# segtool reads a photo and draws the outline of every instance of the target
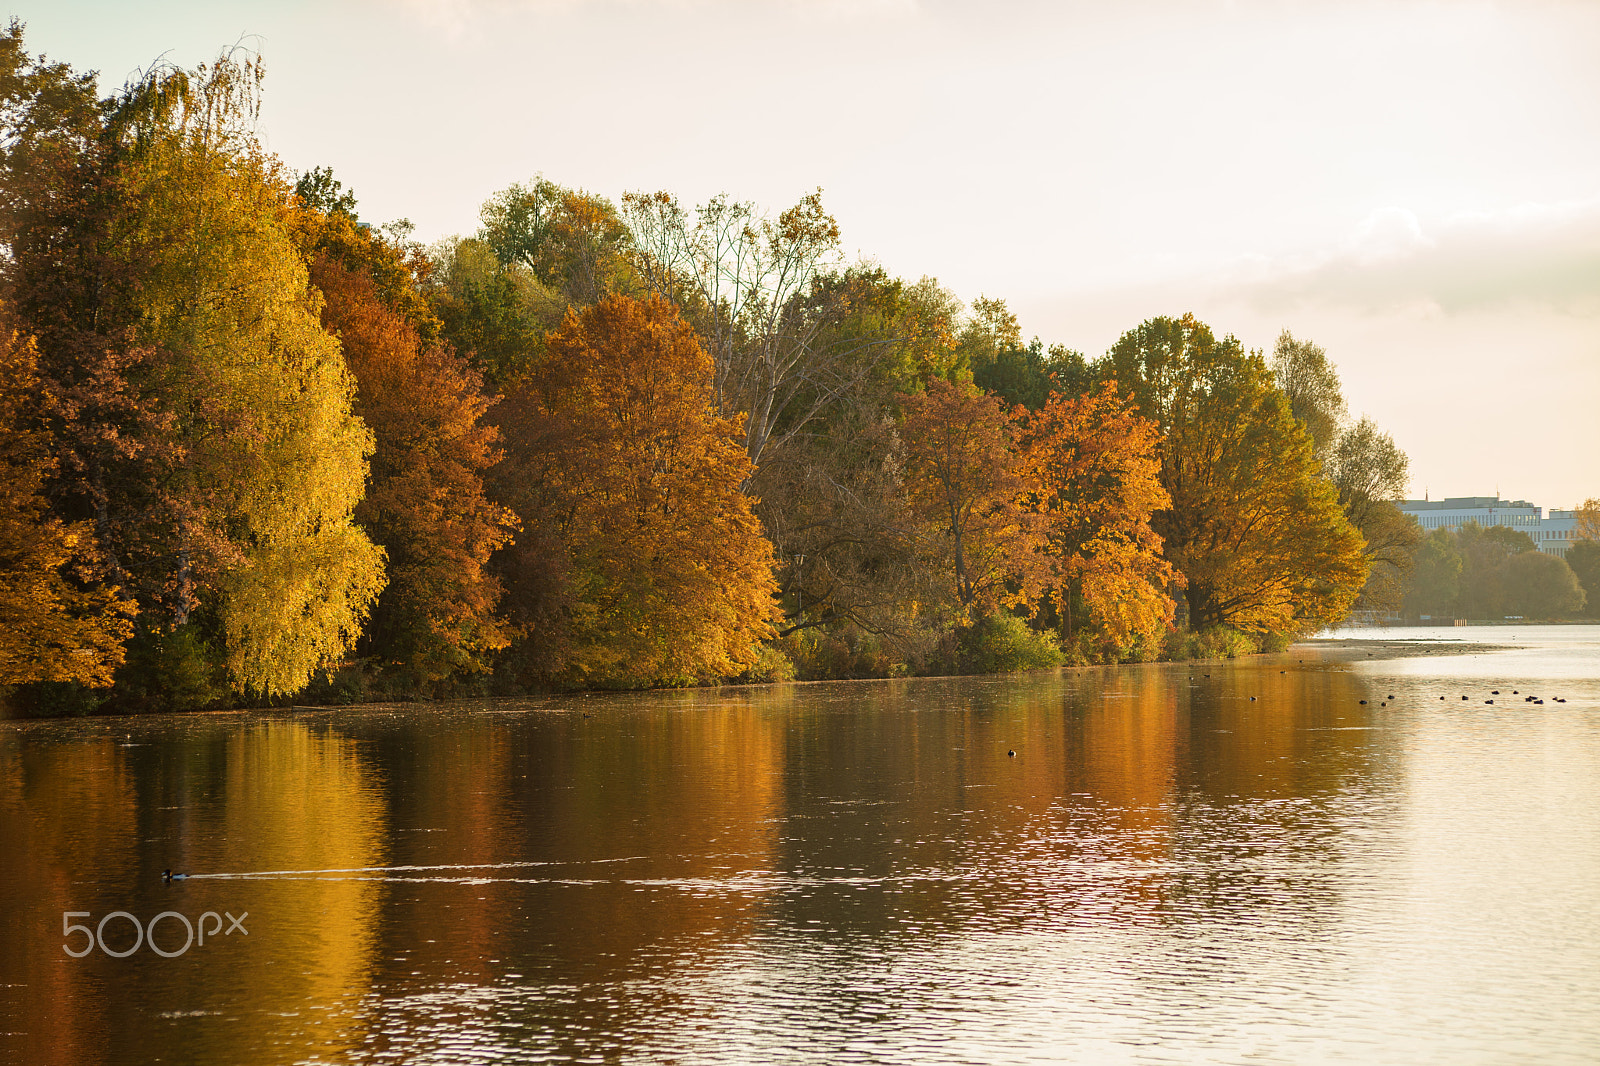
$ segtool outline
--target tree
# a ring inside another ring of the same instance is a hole
[[[918,564],[916,532],[904,489],[905,448],[891,416],[870,402],[855,402],[830,413],[822,432],[794,437],[774,453],[756,477],[763,524],[777,551],[785,616],[779,632],[780,638],[806,629],[850,627],[890,639],[904,651],[921,625],[910,605],[930,600],[927,570]]]
[[[622,211],[634,237],[636,273],[645,289],[673,303],[696,330],[713,361],[713,394],[723,418],[743,418],[746,451],[754,467],[762,466],[769,448],[806,429],[828,406],[872,376],[894,338],[834,328],[852,314],[860,289],[851,273],[839,271],[839,228],[823,208],[819,189],[773,219],[761,217],[754,206],[719,196],[697,209],[692,218],[671,194],[626,194]]]
[[[482,205],[479,239],[487,245],[503,266],[524,268],[563,303],[558,312],[564,313],[568,304],[587,306],[608,293],[633,289],[630,264],[631,234],[613,204],[604,198],[578,190],[569,190],[539,176],[526,186],[513,184]]]
[[[1136,414],[1131,401],[1118,395],[1115,384],[1108,382],[1095,392],[1072,400],[1057,394],[1029,418],[1025,434],[1028,467],[1038,480],[1029,501],[1045,522],[1048,552],[1057,562],[1058,570],[1052,595],[1064,638],[1071,640],[1080,610],[1100,657],[1122,658],[1138,644],[1152,645],[1171,626],[1175,604],[1165,589],[1183,580],[1161,555],[1162,541],[1150,525],[1153,514],[1172,503],[1160,480],[1160,433],[1155,423]]]
[[[544,331],[559,324],[565,304],[524,268],[502,266],[483,242],[469,239],[448,242],[436,249],[428,281],[431,304],[440,321],[442,336],[479,371],[492,391],[512,392],[521,378],[531,372],[543,356]]]
[[[1565,559],[1579,581],[1586,594],[1586,612],[1589,617],[1600,617],[1600,541],[1587,539],[1576,543],[1568,550]]]
[[[82,587],[72,573],[91,544],[89,523],[66,526],[50,514],[41,490],[52,465],[47,431],[34,428],[38,415],[36,353],[32,342],[0,322],[0,686],[44,681],[106,686],[124,657],[123,644],[131,634],[132,604],[123,603],[115,586]]]
[[[170,419],[170,438],[177,449],[169,476],[188,513],[173,537],[176,585],[174,626],[183,626],[197,604],[217,627],[224,664],[236,690],[277,696],[301,689],[314,670],[338,660],[352,645],[383,582],[382,553],[350,520],[364,485],[372,435],[351,410],[354,387],[335,340],[324,332],[291,227],[293,194],[276,161],[263,154],[253,132],[262,74],[259,62],[226,55],[192,73],[160,69],[128,89],[118,102],[112,126],[130,173],[138,233],[146,238],[137,267],[140,285],[136,340],[166,354],[151,383]]]
[[[23,50],[21,25],[14,20],[0,42],[0,122],[0,219],[5,247],[4,278],[20,327],[35,340],[42,417],[55,457],[43,489],[54,513],[69,524],[92,523],[80,545],[79,567],[83,578],[118,588],[146,609],[141,622],[172,617],[189,607],[177,577],[176,531],[188,521],[191,510],[173,489],[169,472],[177,456],[172,434],[173,413],[164,409],[157,389],[165,352],[138,339],[141,250],[159,238],[142,232],[137,223],[137,191],[91,77],[76,75],[64,65],[31,60]]]
[[[739,422],[717,415],[711,385],[712,364],[692,330],[665,301],[613,295],[582,311],[573,309],[547,342],[550,362],[539,384],[551,460],[545,471],[568,554],[572,671],[592,683],[633,684],[735,675],[755,661],[761,641],[773,635],[773,556],[749,500],[739,488],[751,472]]]
[[[1389,434],[1381,432],[1370,418],[1364,417],[1342,433],[1324,456],[1324,471],[1338,489],[1339,500],[1348,519],[1362,535],[1370,573],[1362,593],[1363,601],[1375,609],[1399,608],[1413,555],[1422,533],[1415,520],[1400,512],[1395,502],[1403,499],[1409,483],[1408,460]]]
[[[997,399],[970,386],[960,387],[935,379],[923,395],[907,397],[903,432],[907,453],[906,480],[913,513],[930,530],[929,547],[935,565],[944,573],[948,599],[962,624],[968,624],[1006,606],[1033,606],[1052,576],[1052,561],[1045,552],[1044,521],[1022,505],[1031,484],[1025,461],[1014,449],[1015,419],[1005,413]]]
[[[1152,524],[1165,543],[1166,558],[1186,577],[1190,625],[1195,628],[1224,624],[1257,631],[1310,630],[1343,619],[1368,575],[1360,535],[1342,514],[1333,486],[1319,476],[1311,441],[1276,388],[1262,358],[1247,353],[1232,336],[1218,342],[1207,327],[1188,314],[1181,319],[1155,318],[1124,335],[1101,362],[1102,373],[1132,390],[1142,415],[1157,420],[1163,429],[1162,482],[1173,502]]]
[[[1483,527],[1469,520],[1455,529],[1455,540],[1463,561],[1461,589],[1457,604],[1458,617],[1474,619],[1498,618],[1512,611],[1509,560],[1515,555],[1534,552],[1538,549],[1532,538],[1522,531],[1503,526]]]
[[[1505,562],[1506,605],[1512,613],[1531,618],[1560,618],[1579,611],[1585,604],[1585,593],[1572,569],[1560,558],[1537,551],[1514,554]]]
[[[1583,540],[1600,541],[1600,498],[1587,498],[1577,510],[1576,517],[1575,536]]]
[[[456,673],[486,670],[490,654],[508,645],[507,626],[493,615],[501,590],[499,581],[484,569],[491,554],[509,540],[515,516],[486,498],[482,473],[499,459],[497,431],[482,422],[493,401],[483,394],[481,378],[447,347],[423,345],[415,330],[398,314],[384,306],[371,279],[323,256],[312,265],[311,278],[325,298],[323,325],[340,340],[345,360],[357,382],[357,412],[374,433],[375,445],[367,494],[354,510],[357,523],[387,554],[389,580],[373,611],[368,640],[373,652],[424,684]]]
[[[1271,365],[1275,382],[1288,401],[1291,412],[1305,427],[1313,442],[1313,452],[1320,461],[1339,439],[1346,416],[1346,407],[1336,370],[1328,360],[1324,349],[1308,340],[1298,340],[1285,328],[1275,343]]]
[[[1409,615],[1434,618],[1454,618],[1460,592],[1464,560],[1456,545],[1456,538],[1449,529],[1435,529],[1424,538],[1416,551],[1403,606]]]

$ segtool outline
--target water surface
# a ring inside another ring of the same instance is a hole
[[[1416,642],[1403,651],[1313,645],[1250,660],[943,679],[177,717],[0,723],[0,1060],[45,1063],[934,1062],[1593,1062],[1600,1057],[1600,627],[1467,628],[1337,634]],[[169,915],[134,952],[135,929],[160,914],[248,916],[186,949],[182,920]],[[62,922],[96,925],[115,910],[90,953]],[[1461,641],[1503,649],[1458,654]]]

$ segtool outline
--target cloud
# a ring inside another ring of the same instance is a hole
[[[1502,212],[1459,214],[1426,226],[1410,211],[1392,207],[1373,212],[1338,246],[1315,253],[1275,258],[1249,257],[1228,265],[1215,280],[1216,287],[1234,290],[1265,309],[1327,303],[1372,312],[1412,307],[1452,314],[1512,305],[1534,306],[1583,317],[1600,316],[1600,199],[1561,204],[1527,204]]]

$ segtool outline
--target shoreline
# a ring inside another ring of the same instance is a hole
[[[1328,658],[1338,661],[1352,661],[1360,659],[1394,659],[1419,657],[1433,655],[1469,655],[1514,650],[1518,645],[1498,643],[1420,639],[1409,640],[1390,638],[1310,638],[1290,644],[1290,650],[1297,648],[1314,649]]]

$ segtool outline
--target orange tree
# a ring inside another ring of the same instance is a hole
[[[732,675],[754,663],[761,641],[773,635],[774,600],[773,555],[749,499],[739,488],[752,471],[739,421],[717,415],[712,387],[712,363],[690,327],[665,300],[612,295],[581,311],[572,310],[547,340],[548,361],[533,388],[542,411],[526,422],[540,427],[545,522],[554,524],[564,551],[570,677],[590,683],[636,685]]]
[[[1059,575],[1051,594],[1063,638],[1092,646],[1100,657],[1122,658],[1138,645],[1152,646],[1171,625],[1175,605],[1164,589],[1183,579],[1161,555],[1162,542],[1151,526],[1152,514],[1169,506],[1171,499],[1161,482],[1160,434],[1156,423],[1135,413],[1132,401],[1119,396],[1115,382],[1107,382],[1097,391],[1072,400],[1052,393],[1048,402],[1029,418],[1024,436],[1028,466],[1038,478],[1029,502],[1045,521],[1048,554],[1056,560]]]
[[[1035,605],[1054,573],[1053,561],[1045,552],[1044,521],[1022,503],[1031,486],[1026,457],[1014,448],[1019,416],[1008,415],[996,397],[969,386],[958,386],[935,378],[924,393],[905,398],[903,428],[906,452],[906,486],[913,513],[929,532],[927,543],[932,565],[942,573],[947,596],[959,623],[968,624],[1003,607]]]
[[[356,411],[375,435],[368,492],[355,509],[356,522],[387,552],[389,583],[379,597],[367,631],[366,648],[423,684],[457,673],[487,670],[490,655],[508,645],[507,626],[494,616],[501,583],[484,568],[492,552],[508,541],[516,517],[486,497],[483,472],[500,458],[497,430],[482,421],[493,400],[482,392],[480,376],[447,346],[425,344],[404,316],[384,305],[374,280],[323,255],[312,264],[311,279],[324,295],[323,325],[340,339],[346,363],[357,383]]]

